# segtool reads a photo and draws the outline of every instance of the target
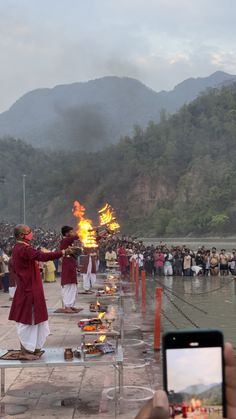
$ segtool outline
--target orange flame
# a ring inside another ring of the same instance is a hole
[[[191,408],[195,410],[196,409],[201,407],[201,401],[198,399],[192,398],[190,402]]]
[[[80,220],[77,225],[77,232],[81,241],[86,248],[95,248],[98,246],[96,240],[96,232],[92,225],[92,221],[88,219],[84,218],[85,211],[85,207],[82,206],[79,202],[80,201],[75,201],[74,203],[73,214],[76,218],[80,219]]]
[[[105,316],[105,312],[100,312],[98,315],[98,317],[100,320]]]
[[[84,216],[85,211],[85,207],[82,206],[79,202],[80,201],[75,201],[74,204],[73,211],[73,215],[78,218],[83,218]]]

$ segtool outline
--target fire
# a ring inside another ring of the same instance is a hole
[[[105,335],[101,335],[101,337],[100,335],[98,339],[99,343],[104,343],[105,339],[106,341],[106,336]]]
[[[115,221],[114,221],[109,224],[109,228],[111,231],[115,231],[119,229],[120,227],[120,225]]]
[[[100,312],[98,315],[98,317],[100,320],[105,316],[105,312]]]
[[[95,248],[98,246],[96,240],[96,232],[94,228],[93,229],[92,221],[86,218],[84,218],[85,211],[85,207],[84,207],[77,201],[75,201],[74,204],[73,210],[73,214],[77,219],[81,219],[78,221],[77,228],[77,232],[81,241],[83,244],[85,248]]]
[[[85,211],[85,207],[80,204],[79,201],[75,201],[74,204],[73,211],[73,215],[78,218],[83,218],[84,216]]]
[[[110,204],[106,203],[105,206],[98,211],[99,214],[100,226],[104,226],[105,225],[109,230],[113,232],[118,230],[120,227],[120,226],[117,222],[114,209],[112,208]]]
[[[102,209],[98,211],[99,213],[100,223],[101,227],[103,225],[105,225],[111,222],[113,218],[113,214],[111,206],[107,203]]]
[[[198,399],[192,398],[190,404],[193,410],[194,408],[194,410],[200,408],[201,406],[201,401]]]

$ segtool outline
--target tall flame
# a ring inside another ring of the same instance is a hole
[[[85,207],[82,206],[79,202],[80,201],[74,201],[74,206],[72,211],[74,216],[79,220],[77,226],[77,232],[81,241],[86,248],[95,248],[98,246],[96,240],[96,232],[94,228],[93,227],[92,222],[90,219],[84,218],[85,211]]]

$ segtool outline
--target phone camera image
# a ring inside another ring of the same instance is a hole
[[[171,412],[171,417],[205,419],[211,418],[214,419],[222,417],[225,411],[224,406],[224,376],[222,359],[223,355],[221,344],[213,346],[211,344],[204,346],[204,339],[195,334],[188,337],[185,332],[183,339],[179,334],[177,342],[175,334],[169,339],[164,351],[165,385],[169,400]]]

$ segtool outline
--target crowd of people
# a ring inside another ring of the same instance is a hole
[[[99,269],[102,273],[107,268],[111,267],[117,261],[120,265],[122,273],[129,272],[130,263],[133,259],[138,265],[140,270],[145,270],[147,274],[155,276],[186,276],[201,275],[206,276],[210,275],[215,276],[219,274],[223,276],[231,274],[236,275],[236,251],[234,248],[230,253],[223,249],[218,250],[214,247],[207,249],[204,245],[195,250],[189,249],[186,245],[178,246],[167,246],[164,242],[160,242],[157,246],[151,245],[146,245],[141,241],[134,240],[130,238],[121,238],[115,237],[100,244],[98,252],[99,265]]]
[[[156,246],[152,245],[147,245],[143,242],[135,238],[116,235],[111,237],[101,238],[98,242],[98,247],[96,250],[96,270],[102,273],[118,264],[123,277],[129,274],[131,262],[134,261],[138,264],[140,270],[145,270],[148,275],[160,277],[165,276],[191,276],[196,275],[201,276],[214,276],[219,275],[223,276],[231,274],[236,276],[236,249],[226,253],[225,249],[207,248],[203,245],[197,249],[190,249],[187,245],[175,246],[167,246],[164,242],[160,241]],[[11,223],[0,222],[0,288],[5,292],[9,291],[9,265],[9,261],[15,240],[13,232],[15,225]],[[36,226],[33,230],[34,235],[32,244],[36,249],[40,249],[45,252],[59,250],[61,236],[60,232],[50,229],[44,229]],[[40,263],[40,268],[44,282],[54,282],[61,273],[61,260]],[[80,269],[80,260],[78,260],[78,272]]]
[[[2,242],[1,247],[0,264],[10,268],[10,262],[12,257],[14,270],[17,277],[17,286],[8,319],[16,322],[16,327],[21,346],[20,353],[21,359],[28,360],[37,360],[41,355],[41,350],[49,333],[48,315],[38,262],[47,262],[62,259],[62,287],[64,291],[62,295],[65,307],[68,312],[75,312],[74,301],[74,295],[77,291],[76,285],[77,281],[76,269],[77,249],[81,247],[73,247],[73,243],[78,241],[78,237],[71,226],[62,226],[61,231],[60,250],[52,252],[47,249],[57,245],[56,233],[50,232],[44,235],[42,229],[33,230],[25,224],[14,226],[8,225],[14,229],[14,246],[12,250],[12,235],[6,236],[9,232],[5,225],[1,235]],[[122,274],[126,275],[129,270],[130,262],[134,259],[138,264],[140,269],[149,269],[151,274],[163,275],[182,274],[189,276],[193,271],[197,274],[209,272],[213,275],[217,275],[219,270],[222,275],[227,275],[229,270],[234,271],[235,267],[234,249],[228,256],[223,248],[218,254],[215,247],[209,250],[202,246],[195,252],[183,246],[168,248],[162,241],[157,247],[151,246],[145,246],[143,242],[139,242],[129,238],[112,237],[100,240],[96,255],[90,251],[79,256],[85,257],[84,266],[84,275],[89,275],[93,272],[92,254],[100,270],[109,269],[118,265]],[[226,369],[225,369],[226,398],[227,418],[235,418],[235,366],[233,350],[232,346],[226,344],[224,354]],[[159,391],[142,407],[135,419],[149,419],[156,417],[160,419],[172,417],[166,393]],[[34,240],[37,244],[39,249],[35,249],[30,243]],[[182,264],[176,265],[176,259],[180,259]],[[41,250],[45,246],[45,253]],[[70,279],[73,272],[74,278]],[[194,267],[199,269],[194,271]]]

